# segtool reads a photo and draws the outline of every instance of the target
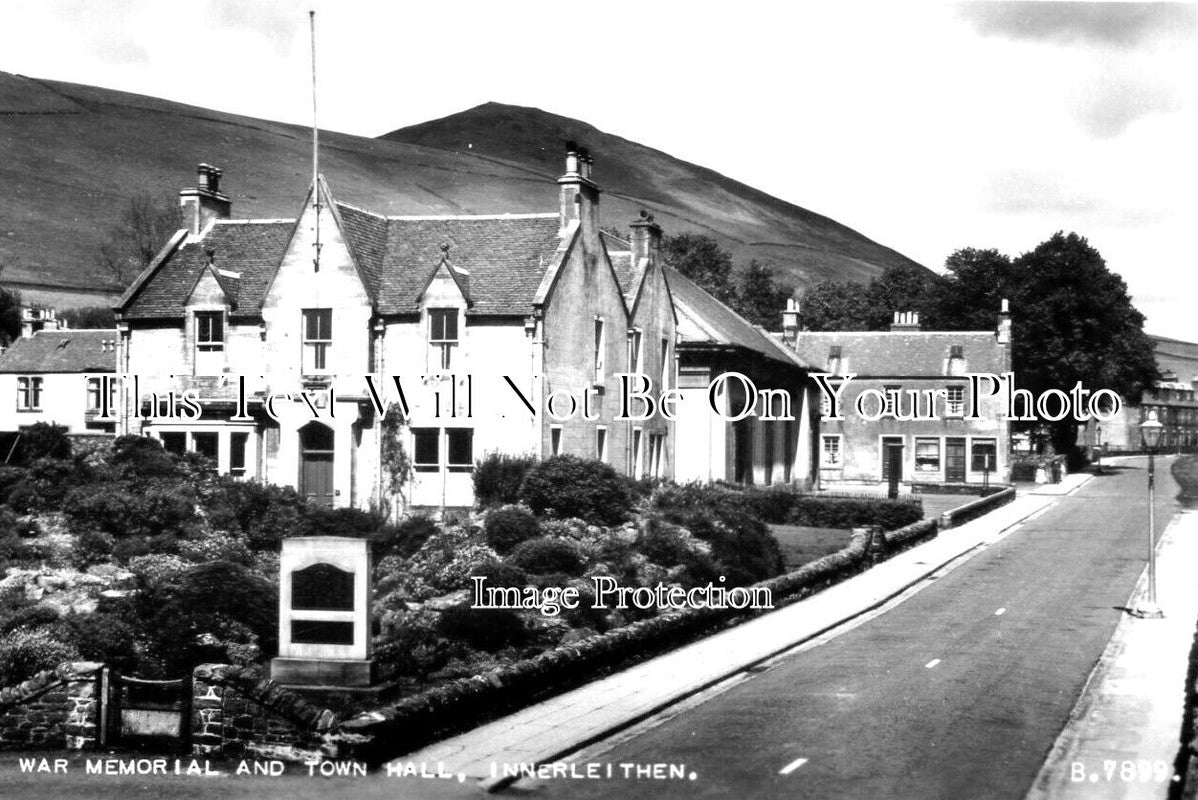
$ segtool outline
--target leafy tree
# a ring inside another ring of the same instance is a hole
[[[0,344],[6,345],[18,337],[21,329],[21,317],[20,313],[21,299],[19,291],[0,288]]]
[[[74,329],[103,329],[115,327],[115,315],[111,307],[97,306],[67,309],[59,312],[58,317]]]
[[[801,304],[803,325],[809,330],[822,331],[861,331],[871,329],[872,315],[864,284],[855,281],[839,282],[832,280],[824,280],[810,287],[802,296]]]
[[[741,277],[735,309],[750,322],[770,330],[776,329],[779,325],[781,313],[787,301],[794,293],[794,286],[784,286],[777,281],[773,268],[752,259]]]
[[[866,298],[869,310],[869,329],[886,330],[892,322],[894,313],[911,311],[919,313],[922,328],[931,329],[939,327],[939,310],[936,305],[936,288],[941,278],[928,270],[917,266],[905,265],[888,267],[882,274],[871,281],[866,291]]]
[[[662,253],[667,263],[716,298],[730,305],[736,302],[736,288],[732,279],[733,263],[731,255],[720,247],[714,239],[702,234],[683,233],[679,235],[665,237],[662,244]]]
[[[99,247],[96,258],[98,267],[113,279],[114,283],[123,289],[144,269],[172,235],[183,227],[181,208],[172,202],[157,203],[151,195],[143,193],[130,198],[119,219],[109,230],[106,241]]]

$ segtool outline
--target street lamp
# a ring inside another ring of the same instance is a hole
[[[1161,437],[1163,425],[1158,421],[1156,411],[1150,411],[1147,420],[1140,425],[1142,441],[1148,452],[1148,511],[1149,519],[1148,536],[1149,550],[1148,573],[1148,595],[1146,600],[1141,600],[1130,612],[1135,616],[1142,618],[1162,618],[1164,615],[1157,602],[1156,583],[1154,497],[1154,454]]]

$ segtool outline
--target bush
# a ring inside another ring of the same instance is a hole
[[[105,610],[89,614],[70,614],[62,619],[59,629],[63,641],[71,643],[83,659],[102,662],[123,672],[132,671],[137,667],[137,629],[129,620],[128,610]]]
[[[71,458],[71,444],[66,426],[43,422],[37,422],[22,431],[18,446],[18,459],[21,464],[30,464],[39,459],[47,458],[64,460]]]
[[[854,498],[844,498],[809,496],[802,496],[796,503],[788,519],[789,524],[812,527],[833,528],[847,528],[880,525],[883,530],[895,530],[923,519],[922,502],[918,499]]]
[[[200,563],[222,560],[248,565],[252,562],[252,555],[244,538],[221,532],[216,532],[196,539],[172,540],[180,556],[188,561]],[[162,548],[151,543],[151,552],[159,553],[170,552],[170,548]]]
[[[383,525],[384,519],[378,514],[355,508],[331,508],[315,506],[308,506],[306,510],[306,535],[317,536],[343,536],[361,538],[368,538]]]
[[[631,500],[625,480],[609,465],[595,460],[587,460],[568,455],[553,457],[539,463],[528,473],[520,490],[520,497],[538,516],[550,512],[560,517],[577,517],[598,525],[616,525],[623,521],[631,510]]]
[[[785,486],[776,486],[765,488],[749,488],[744,490],[746,499],[756,515],[763,521],[770,524],[783,524],[787,522],[797,502],[804,496],[794,488]]]
[[[426,541],[438,532],[438,526],[431,518],[421,515],[416,515],[405,518],[396,524],[383,525],[371,539],[376,560],[380,560],[387,556],[394,555],[406,558],[417,552]]]
[[[18,630],[0,639],[0,686],[8,687],[25,680],[41,671],[54,668],[65,662],[79,660],[79,654],[70,644],[63,642],[56,632],[43,628],[35,630]]]
[[[152,554],[152,550],[148,537],[140,536],[133,536],[116,540],[112,552],[113,560],[125,565],[132,559]]]
[[[21,467],[5,465],[0,465],[0,502],[6,502],[8,494],[14,487],[24,481],[28,474],[26,469]]]
[[[34,603],[29,605],[22,606],[4,616],[0,621],[0,636],[6,636],[18,630],[32,630],[51,625],[59,621],[61,614],[54,606],[44,603]]]
[[[485,577],[485,585],[489,587],[504,588],[523,588],[529,584],[529,576],[525,571],[513,565],[501,563],[491,563],[478,569],[473,577]]]
[[[282,539],[292,536],[302,530],[308,507],[305,499],[291,488],[223,476],[215,479],[205,503],[209,510],[209,522],[214,527],[240,531],[246,535],[251,550],[277,550]]]
[[[175,475],[177,471],[177,463],[175,458],[165,450],[156,438],[133,435],[123,435],[114,439],[109,461],[122,477],[167,477]]]
[[[519,498],[520,488],[528,472],[536,464],[536,459],[530,456],[516,456],[505,454],[493,453],[488,455],[476,464],[473,474],[473,482],[476,505],[480,508],[517,503]]]
[[[31,555],[30,549],[13,529],[6,532],[0,532],[0,569],[4,566],[3,562],[8,560],[19,561],[27,560]]]
[[[29,510],[58,509],[68,491],[91,478],[88,469],[78,467],[72,462],[50,459],[40,459],[32,464],[28,473],[27,482],[38,498],[37,505]]]
[[[562,573],[572,576],[582,575],[586,568],[586,561],[576,544],[570,540],[556,537],[542,537],[521,542],[509,555],[507,563],[534,574]]]
[[[691,552],[675,527],[666,523],[654,521],[638,534],[635,544],[636,548],[654,563],[667,567],[677,566],[685,562]]]
[[[71,549],[71,562],[78,570],[83,570],[92,565],[107,562],[112,558],[114,552],[115,540],[113,536],[98,531],[88,530],[78,535]]]
[[[35,512],[42,506],[43,501],[31,484],[27,480],[19,483],[9,491],[6,501],[7,505],[18,514],[26,514]]]
[[[506,554],[523,542],[537,537],[540,533],[537,520],[532,514],[518,506],[509,505],[489,511],[484,524],[484,530],[487,542],[497,553]]]
[[[185,484],[156,482],[144,486],[136,492],[115,487],[111,484],[92,484],[72,489],[63,500],[63,514],[73,531],[98,530],[118,537],[148,537],[164,534],[183,535],[195,517],[196,498]]]
[[[438,622],[438,632],[447,638],[465,643],[474,648],[489,651],[499,650],[507,646],[524,642],[528,637],[527,628],[518,614],[508,609],[474,609],[469,602],[450,607],[442,613]]]

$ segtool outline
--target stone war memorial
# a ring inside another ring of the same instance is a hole
[[[271,661],[271,679],[283,685],[356,688],[369,686],[372,682],[370,585],[371,559],[366,540],[333,536],[286,538],[282,543],[280,559],[279,655]]]

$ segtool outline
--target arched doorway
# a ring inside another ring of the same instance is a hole
[[[335,434],[331,428],[316,422],[311,422],[299,431],[300,458],[299,491],[311,502],[321,505],[329,506],[333,505],[334,491],[334,452]]]

